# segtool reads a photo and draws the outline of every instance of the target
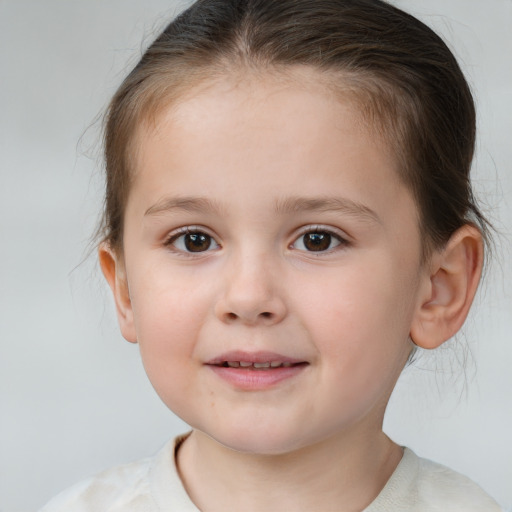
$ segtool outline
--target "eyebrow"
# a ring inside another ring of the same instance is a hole
[[[338,212],[360,218],[365,221],[376,222],[382,222],[377,213],[365,205],[346,198],[334,197],[316,197],[312,198],[304,197],[292,197],[281,200],[278,200],[275,205],[275,212],[282,215],[291,213],[310,212]],[[146,210],[144,216],[162,214],[175,210],[179,210],[196,213],[216,213],[220,214],[223,209],[221,204],[204,197],[181,197],[166,197],[156,203]]]
[[[334,211],[360,218],[367,221],[382,223],[381,220],[375,211],[363,204],[346,198],[336,197],[323,197],[315,198],[293,197],[281,200],[276,203],[276,212],[282,214],[304,212],[329,212]]]
[[[167,197],[159,201],[146,210],[145,215],[154,215],[169,212],[175,210],[181,210],[195,213],[218,212],[222,211],[220,205],[206,198],[198,197]]]

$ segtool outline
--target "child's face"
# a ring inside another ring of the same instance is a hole
[[[140,131],[135,178],[125,211],[124,260],[130,299],[120,300],[122,333],[131,341],[138,340],[147,375],[164,402],[189,424],[235,450],[265,453],[282,453],[356,431],[372,434],[380,429],[385,405],[410,351],[409,330],[420,304],[425,272],[420,262],[421,243],[415,204],[409,191],[399,182],[395,160],[378,139],[366,129],[356,108],[317,87],[262,78],[233,85],[228,80],[208,87],[161,114],[155,128]],[[255,362],[271,368],[243,367]]]

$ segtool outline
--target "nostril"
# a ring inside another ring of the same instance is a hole
[[[258,311],[243,313],[237,313],[233,311],[225,311],[222,316],[223,321],[230,323],[236,323],[240,320],[242,323],[257,324],[259,320],[265,324],[267,324],[274,321],[279,319],[279,315],[272,311],[266,311],[256,312]]]

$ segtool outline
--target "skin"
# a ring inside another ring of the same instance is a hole
[[[329,510],[362,510],[376,497],[402,457],[401,449],[382,433],[383,411],[412,346],[409,336],[425,346],[441,344],[462,323],[478,282],[482,251],[477,232],[468,228],[447,248],[422,265],[417,209],[409,190],[399,181],[395,158],[365,125],[352,101],[334,98],[325,88],[315,86],[314,73],[309,81],[280,80],[270,76],[251,81],[220,80],[160,112],[155,124],[139,129],[135,179],[126,206],[122,255],[104,245],[100,251],[101,266],[114,292],[122,333],[128,341],[138,342],[147,374],[164,403],[195,429],[179,451],[179,472],[192,499],[201,510]],[[305,363],[296,375],[264,389],[244,390],[220,377],[207,363],[233,349],[248,352],[270,351]],[[206,237],[206,249],[189,253],[183,228]],[[307,232],[332,238],[326,250],[309,251]],[[457,308],[453,306],[454,298],[464,296]]]

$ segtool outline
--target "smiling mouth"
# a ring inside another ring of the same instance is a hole
[[[294,363],[286,361],[287,362],[278,361],[260,362],[238,361],[223,361],[213,366],[228,368],[239,368],[245,370],[257,370],[261,371],[278,369],[279,368],[288,368],[308,364],[304,362],[300,362]]]
[[[217,357],[206,362],[206,366],[210,368],[213,372],[236,390],[247,391],[262,391],[272,389],[284,382],[299,377],[310,363],[302,359],[295,358],[269,351],[263,351],[251,352],[237,350],[223,353]]]
[[[266,373],[275,375],[282,374],[287,374],[302,367],[309,365],[308,361],[269,351],[259,351],[249,352],[241,350],[228,351],[208,361],[205,364],[215,370],[236,374],[247,374]]]

